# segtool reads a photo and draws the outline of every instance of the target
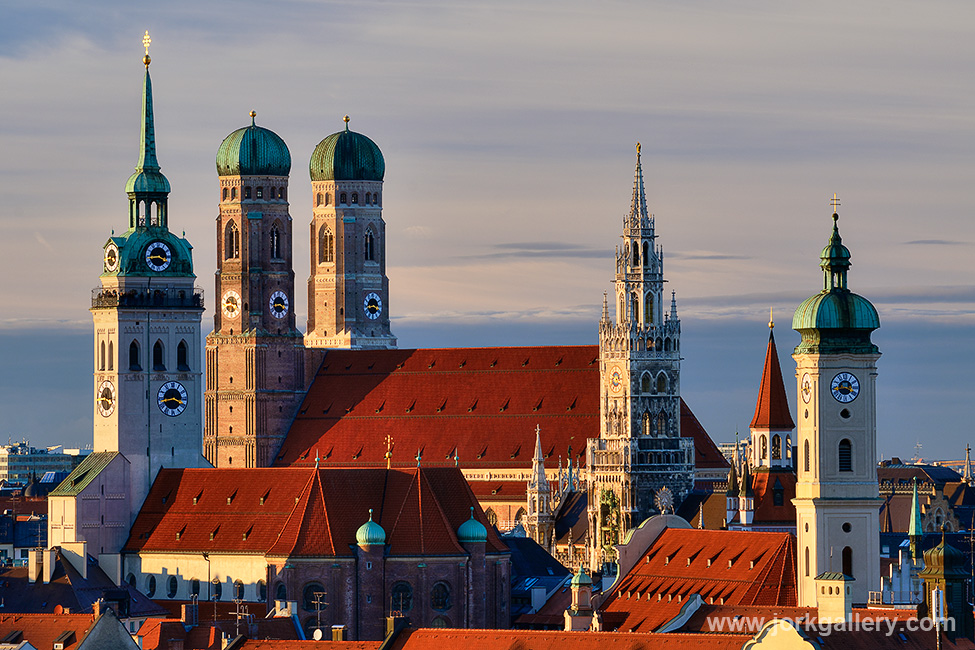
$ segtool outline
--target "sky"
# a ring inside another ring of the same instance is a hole
[[[647,196],[682,321],[682,395],[717,442],[747,431],[761,375],[770,307],[790,399],[795,402],[792,311],[822,286],[818,257],[831,228],[829,199],[838,194],[841,232],[853,255],[849,286],[875,303],[879,314],[878,450],[886,457],[958,458],[975,436],[968,408],[975,400],[975,336],[973,173],[975,169],[975,6],[968,2],[661,2],[405,2],[239,1],[138,3],[38,0],[5,2],[0,29],[0,263],[0,297],[8,307],[0,313],[0,435],[41,444],[90,444],[92,411],[90,290],[98,283],[104,241],[127,224],[124,184],[137,161],[144,31],[150,32],[158,160],[171,183],[170,226],[193,243],[197,279],[212,306],[218,186],[213,157],[223,137],[249,122],[248,112],[287,141],[293,157],[289,211],[295,221],[296,312],[303,321],[311,196],[306,164],[317,142],[343,127],[342,116],[381,146],[386,160],[384,196],[392,325],[402,347],[595,343],[602,293],[612,288],[613,253],[631,197],[636,142],[641,141]]]

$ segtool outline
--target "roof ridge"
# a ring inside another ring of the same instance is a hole
[[[463,547],[458,543],[457,536],[457,531],[453,529],[451,523],[444,510],[443,505],[440,501],[432,484],[425,472],[421,473],[422,480],[426,483],[427,487],[436,507],[436,511],[439,515],[442,523],[449,532],[451,541],[457,546],[458,550],[463,550]],[[477,521],[481,521],[472,514],[471,516]],[[427,526],[421,526],[421,529],[425,529]]]
[[[269,552],[275,548],[279,542],[283,542],[282,538],[289,526],[296,512],[303,502],[307,502],[306,492],[310,492],[311,484],[314,481],[317,471],[313,470],[311,475],[305,485],[302,489],[299,497],[296,501],[275,540],[269,547]],[[297,533],[295,539],[291,544],[289,550],[289,554],[293,551],[297,543]]]

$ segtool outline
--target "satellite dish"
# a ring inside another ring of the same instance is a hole
[[[323,639],[323,633],[321,629],[320,628],[316,628],[313,633],[313,640],[319,641]]]

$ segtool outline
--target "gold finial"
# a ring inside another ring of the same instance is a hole
[[[638,142],[636,144],[636,149],[638,156],[641,152],[641,144],[642,143]]]
[[[151,61],[149,54],[149,48],[151,44],[151,38],[147,29],[143,38],[143,43],[145,50],[145,55],[143,61],[145,66],[148,67]]]
[[[770,329],[774,329],[773,310],[771,306],[770,309],[770,319],[768,325]]]
[[[385,456],[387,463],[387,469],[391,469],[392,447],[392,439],[390,435],[387,435],[385,439],[387,446],[387,450]]]
[[[346,130],[348,131],[348,125],[350,120],[349,115],[345,115],[343,118],[343,122],[344,120]]]
[[[834,193],[833,197],[830,202],[834,214],[837,214],[838,210],[837,210],[840,205],[840,201],[838,198],[836,193]]]
[[[255,119],[257,115],[256,111],[250,110],[249,115],[252,119],[252,126],[256,125],[255,124]]]

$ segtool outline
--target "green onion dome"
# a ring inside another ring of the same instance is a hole
[[[235,130],[223,140],[215,157],[218,176],[258,175],[269,176],[288,176],[291,168],[291,157],[287,145],[277,134],[268,129],[255,125],[256,112],[251,111],[252,125]]]
[[[586,572],[584,568],[580,565],[578,572],[573,577],[570,584],[571,587],[586,586],[592,586],[592,581],[590,577]]]
[[[470,518],[461,525],[457,532],[458,539],[462,543],[485,543],[487,540],[487,530],[485,526],[475,519],[473,513],[474,509],[472,506]]]
[[[920,572],[921,576],[929,575],[961,578],[963,579],[969,575],[968,563],[966,557],[962,552],[945,542],[944,533],[942,533],[942,540],[938,545],[924,552],[924,569]]]
[[[378,146],[368,136],[348,130],[349,117],[345,116],[346,129],[328,136],[317,145],[312,154],[309,165],[310,177],[312,181],[342,181],[349,180],[382,181],[384,177],[385,165],[383,156]]]
[[[357,529],[356,536],[358,546],[384,545],[386,537],[384,529],[378,524],[373,521],[373,510],[369,508],[369,520]]]

